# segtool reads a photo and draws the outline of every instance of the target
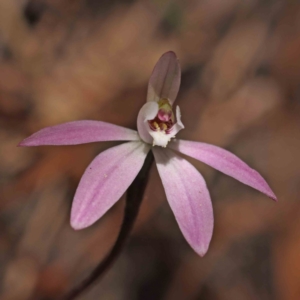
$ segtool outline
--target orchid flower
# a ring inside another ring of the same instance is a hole
[[[64,145],[72,145],[104,141],[129,141],[100,153],[85,170],[75,194],[71,212],[71,226],[77,230],[90,226],[105,214],[122,196],[139,172],[149,151],[153,152],[158,171],[170,206],[183,235],[195,252],[202,256],[207,252],[213,230],[213,210],[209,192],[204,179],[194,166],[181,156],[178,152],[198,160],[265,194],[271,198],[277,200],[275,195],[261,175],[233,154],[219,147],[205,143],[174,139],[176,134],[184,128],[181,118],[180,110],[177,105],[175,115],[172,108],[179,89],[181,78],[181,72],[179,63],[175,53],[170,51],[162,55],[154,69],[148,85],[147,101],[140,110],[137,119],[137,131],[104,122],[87,120],[70,122],[46,128],[41,130],[22,141],[19,146]]]

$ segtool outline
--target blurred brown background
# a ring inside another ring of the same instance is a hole
[[[16,148],[17,142],[44,127],[72,120],[96,119],[134,128],[138,111],[145,100],[148,79],[157,60],[165,51],[172,50],[177,53],[183,70],[182,83],[178,99],[186,129],[179,134],[181,138],[207,142],[224,147],[235,153],[263,175],[279,198],[277,204],[258,192],[198,162],[194,162],[207,180],[214,207],[215,229],[210,249],[204,258],[198,257],[187,244],[182,236],[166,201],[160,180],[154,168],[135,228],[121,256],[103,279],[78,299],[133,300],[253,300],[300,300],[300,135],[300,2],[289,0],[197,0],[180,1],[121,0],[0,0],[0,281],[0,296],[1,300],[54,299],[83,279],[104,256],[115,240],[123,215],[124,197],[99,221],[90,228],[75,233],[69,226],[69,215],[72,198],[84,169],[98,152],[117,143],[102,143],[65,147]]]

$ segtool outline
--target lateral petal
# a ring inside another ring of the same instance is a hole
[[[158,104],[154,102],[148,102],[144,104],[140,110],[138,115],[137,122],[138,133],[141,139],[147,143],[150,144],[154,143],[153,142],[153,138],[150,134],[150,128],[148,122],[150,120],[154,119],[156,116],[158,112],[159,108]]]
[[[136,141],[140,140],[136,131],[127,128],[104,122],[89,120],[84,120],[80,121],[76,121],[60,124],[55,126],[47,127],[33,134],[19,143],[19,146],[30,146],[53,145],[72,145],[103,141]]]
[[[156,102],[163,98],[168,99],[172,105],[175,100],[179,90],[181,79],[181,71],[178,59],[173,51],[169,51],[162,55],[156,64],[150,78],[148,86],[147,101],[154,101]]]
[[[202,256],[207,252],[212,235],[213,229],[213,211],[210,196],[204,180],[201,174],[187,161],[179,156],[171,150],[155,147],[153,150],[157,166],[165,191],[167,199],[174,214],[181,231],[187,241],[197,254]]]
[[[91,225],[105,214],[120,198],[127,189],[139,172],[143,164],[150,147],[144,143],[140,142],[129,142],[109,149],[99,154],[91,163],[87,168],[81,179],[74,198],[71,213],[71,226],[75,229],[81,229]]]
[[[225,174],[230,176],[243,183],[265,194],[274,200],[278,200],[275,195],[267,183],[263,178],[258,172],[251,168],[244,162],[235,155],[228,151],[219,147],[212,145],[204,143],[190,141],[180,140],[172,141],[169,145],[169,147],[191,157],[203,162],[208,165]]]

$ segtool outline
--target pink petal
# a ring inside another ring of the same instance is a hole
[[[169,100],[171,104],[175,101],[180,86],[181,76],[181,71],[179,63],[175,53],[173,51],[169,51],[162,55],[159,60],[156,64],[150,78],[148,86],[147,101],[153,101],[157,102],[162,98],[170,99]]]
[[[137,126],[139,135],[143,141],[152,145],[153,139],[149,133],[150,131],[149,123],[148,125],[148,120],[151,120],[155,118],[158,112],[159,108],[158,104],[154,102],[148,102],[143,105],[139,112],[137,120]]]
[[[109,149],[99,154],[89,165],[81,179],[74,198],[71,214],[71,226],[75,229],[81,229],[89,226],[100,218],[117,202],[133,181],[140,170],[143,164],[150,147],[141,142],[129,142]]]
[[[37,132],[20,142],[19,146],[29,146],[52,145],[72,145],[102,141],[136,141],[140,139],[136,131],[127,128],[104,122],[88,120],[83,120],[81,121],[75,121],[45,128]]]
[[[204,180],[200,173],[188,162],[170,150],[155,147],[153,150],[157,166],[166,194],[169,203],[181,230],[185,238],[192,248],[201,256],[206,253],[212,236],[213,228],[213,211],[210,196]]]
[[[266,182],[258,172],[251,168],[245,163],[236,156],[230,152],[219,147],[212,145],[204,143],[180,140],[176,140],[169,144],[169,147],[191,157],[203,162],[212,167],[234,178],[239,181],[256,189],[265,194],[271,198],[277,200],[276,196]]]

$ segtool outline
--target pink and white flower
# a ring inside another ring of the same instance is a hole
[[[137,120],[137,131],[104,122],[87,120],[71,122],[45,128],[32,135],[21,142],[19,146],[64,145],[73,145],[93,142],[108,141],[130,141],[101,152],[87,168],[81,179],[75,195],[71,212],[71,226],[75,229],[80,229],[90,226],[105,214],[118,200],[127,189],[139,172],[149,151],[153,151],[156,163],[165,191],[167,199],[185,239],[201,257],[206,253],[212,236],[213,228],[213,211],[210,196],[204,179],[194,166],[180,156],[178,152],[199,160],[212,167],[265,194],[276,201],[276,197],[262,176],[233,154],[221,148],[204,143],[174,139],[176,135],[184,126],[181,120],[180,110],[177,105],[175,115],[172,108],[179,89],[181,77],[180,65],[174,52],[167,52],[160,58],[153,71],[148,86],[147,101],[139,112]]]

